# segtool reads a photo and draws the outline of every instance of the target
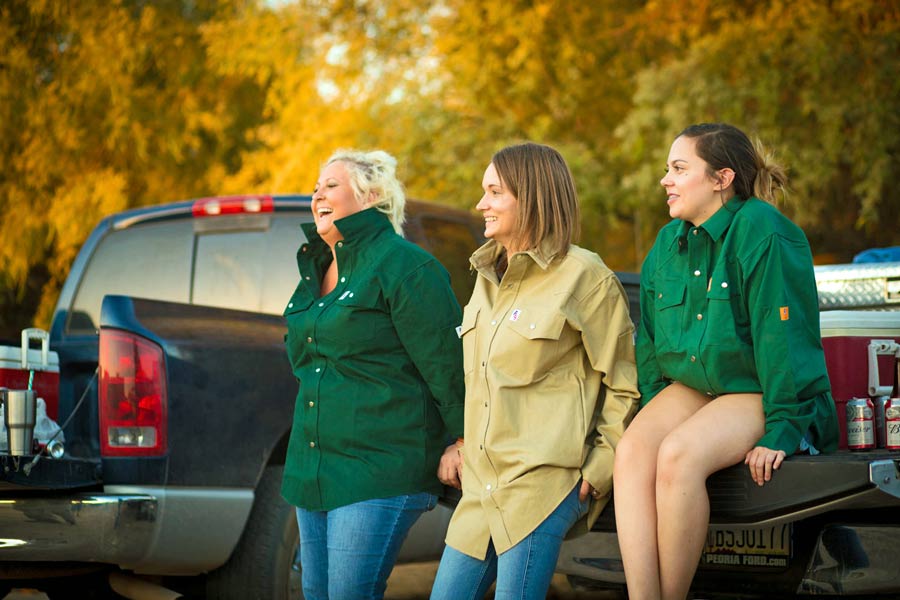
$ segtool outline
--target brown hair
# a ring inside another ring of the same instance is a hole
[[[677,137],[687,137],[695,140],[697,155],[709,165],[708,174],[711,178],[716,179],[716,172],[727,167],[735,173],[733,184],[736,195],[743,199],[753,196],[769,202],[774,202],[776,192],[780,190],[784,194],[787,187],[787,177],[785,169],[774,162],[771,154],[766,151],[758,140],[754,144],[744,132],[730,124],[720,123],[703,123],[688,126]]]
[[[503,148],[492,157],[492,162],[503,184],[518,201],[518,212],[515,235],[523,249],[534,249],[546,241],[550,241],[550,251],[562,255],[566,253],[571,243],[576,240],[580,229],[580,214],[573,177],[563,157],[554,149],[548,146],[529,142]]]

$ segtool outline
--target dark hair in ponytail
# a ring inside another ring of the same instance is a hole
[[[773,161],[771,154],[767,153],[759,141],[754,144],[744,132],[730,124],[720,123],[702,123],[689,126],[677,136],[695,139],[697,155],[709,165],[709,176],[715,179],[717,171],[728,168],[735,172],[733,183],[736,195],[743,199],[754,196],[769,202],[773,202],[777,191],[786,192],[787,176],[784,168]]]

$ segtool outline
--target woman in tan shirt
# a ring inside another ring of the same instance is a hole
[[[476,208],[484,214],[487,243],[470,258],[478,280],[465,312],[460,333],[463,340],[466,390],[461,500],[451,520],[447,543],[432,592],[432,599],[481,598],[496,578],[496,598],[545,598],[563,539],[570,530],[585,533],[610,496],[614,448],[637,405],[633,328],[622,285],[597,255],[571,243],[579,227],[579,213],[574,184],[565,160],[551,147],[528,143],[499,150],[486,169],[482,185],[484,193]],[[439,474],[444,483],[456,484],[456,469],[445,459]]]

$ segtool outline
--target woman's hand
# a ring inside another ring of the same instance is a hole
[[[438,468],[437,474],[439,479],[443,484],[448,485],[457,489],[461,489],[461,480],[463,465],[462,454],[462,444],[455,443],[448,446],[445,450],[441,458]]]
[[[778,469],[781,465],[786,455],[784,451],[777,451],[762,446],[758,446],[747,452],[744,463],[749,467],[751,476],[755,483],[760,486],[771,479],[773,471]]]
[[[579,501],[584,502],[589,496],[595,500],[601,497],[600,493],[586,480],[582,480],[581,485],[579,491]]]

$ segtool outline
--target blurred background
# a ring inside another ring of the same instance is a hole
[[[847,262],[861,249],[900,244],[900,4],[895,0],[751,0],[674,2],[625,0],[345,0],[325,1],[190,0],[3,0],[0,4],[0,337],[16,338],[22,326],[48,326],[59,288],[79,247],[101,216],[130,207],[220,194],[310,192],[322,163],[337,147],[382,148],[396,155],[410,196],[471,209],[479,198],[481,177],[494,151],[507,144],[528,139],[557,146],[573,169],[584,210],[582,245],[595,250],[616,270],[636,270],[668,215],[660,180],[671,139],[688,124],[704,121],[728,121],[759,137],[789,170],[793,189],[781,206],[808,234],[818,263]]]

